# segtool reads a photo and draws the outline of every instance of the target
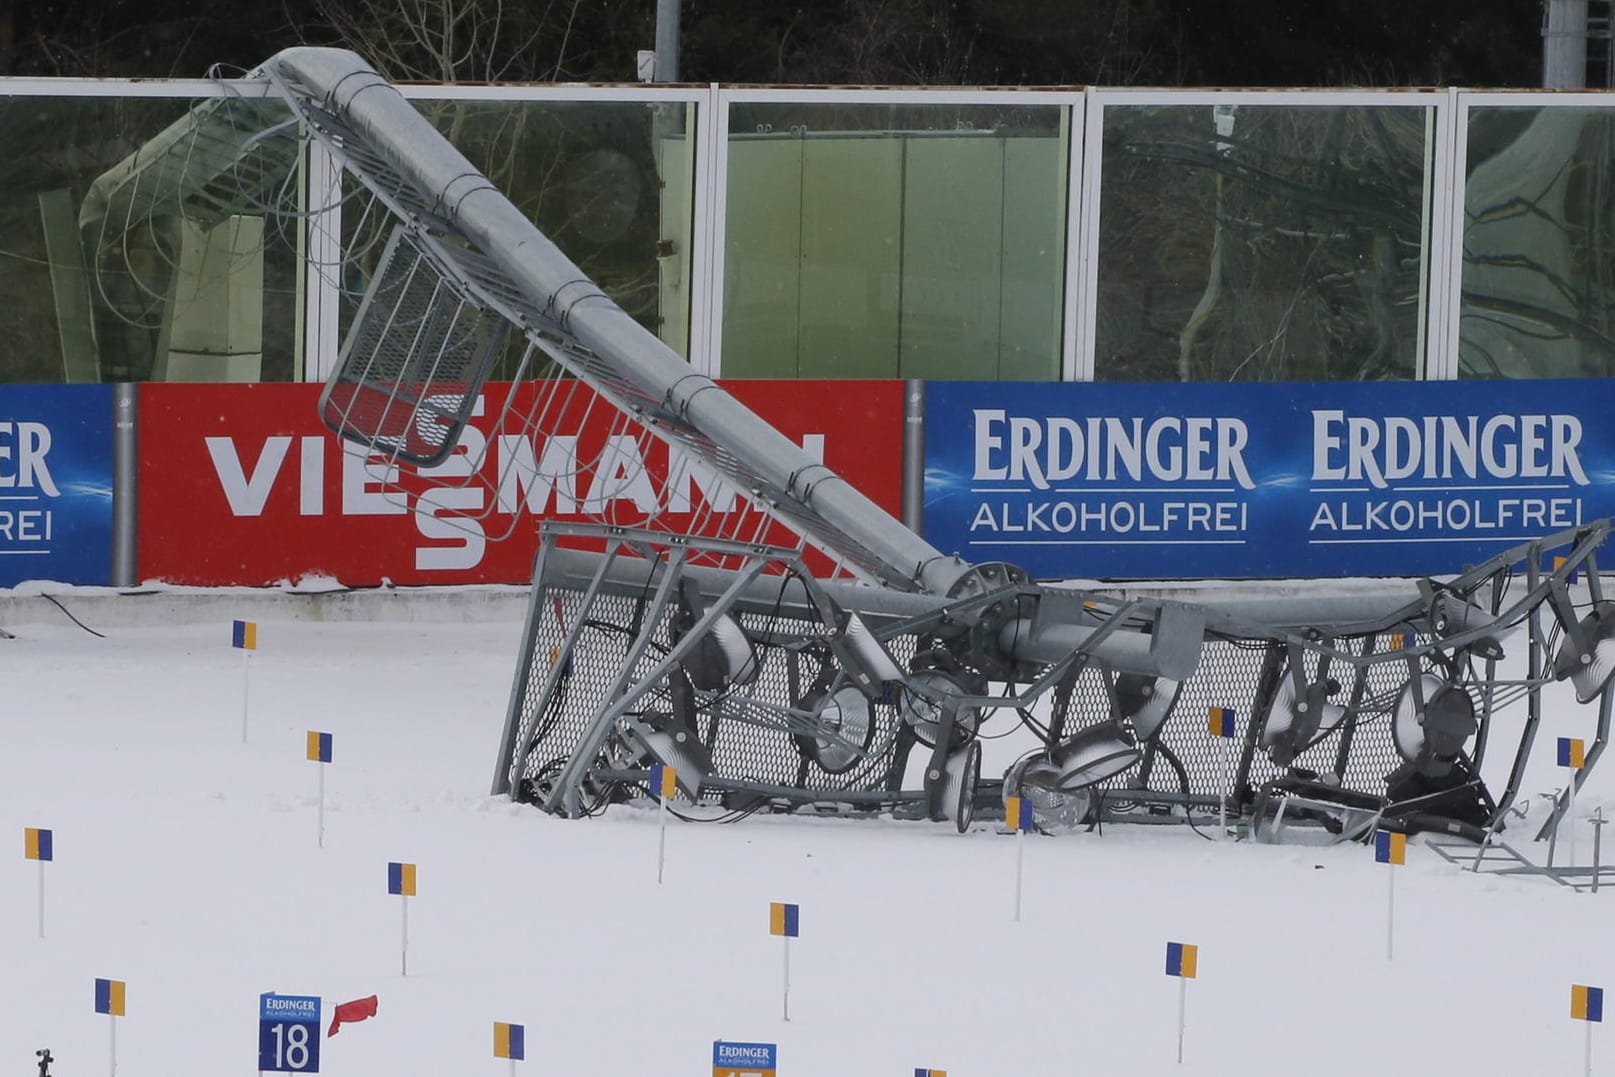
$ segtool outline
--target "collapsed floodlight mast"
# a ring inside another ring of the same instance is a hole
[[[1360,811],[1410,829],[1432,824],[1480,835],[1506,817],[1537,727],[1540,688],[1559,675],[1610,713],[1604,617],[1581,618],[1566,589],[1573,572],[1584,571],[1594,612],[1603,601],[1593,557],[1610,530],[1603,520],[1511,551],[1405,598],[1237,600],[1197,606],[1041,586],[1015,566],[947,558],[690,366],[613,302],[375,71],[349,51],[298,48],[278,54],[252,74],[291,108],[297,123],[231,96],[206,101],[108,175],[106,204],[169,217],[216,212],[216,192],[233,184],[245,203],[276,213],[258,194],[299,137],[314,140],[346,172],[359,196],[341,207],[375,226],[369,243],[354,242],[323,212],[294,214],[342,257],[324,271],[368,281],[320,407],[325,422],[372,460],[372,475],[402,498],[453,519],[456,486],[503,490],[512,464],[467,454],[460,437],[498,364],[515,358],[511,389],[490,407],[496,430],[548,436],[599,406],[609,431],[562,476],[573,491],[660,483],[655,509],[622,510],[609,495],[581,499],[588,522],[542,527],[532,595],[492,788],[570,817],[639,795],[652,765],[672,766],[689,800],[735,813],[824,805],[948,819],[961,829],[1005,795],[1028,795],[1050,821],[1164,806],[1184,816],[1217,812],[1223,793],[1218,752],[1203,745],[1207,706],[1246,714],[1232,807],[1241,813],[1274,803],[1338,828],[1343,811]],[[1494,712],[1524,698],[1531,712],[1505,790],[1495,801],[1479,779],[1477,758]],[[1028,725],[1038,744],[1000,780],[980,776],[980,727],[1006,714]],[[668,495],[693,468],[726,482],[741,500],[733,513],[673,515]],[[1522,681],[1494,680],[1503,638],[1521,624],[1529,630],[1529,671]],[[1568,648],[1550,663],[1544,609]],[[648,461],[659,446],[659,472],[628,476],[624,460]],[[1525,593],[1508,597],[1517,563],[1528,565]],[[1550,551],[1564,554],[1552,572],[1539,571]],[[1399,712],[1400,741],[1382,734]],[[1607,717],[1587,759],[1603,747]]]

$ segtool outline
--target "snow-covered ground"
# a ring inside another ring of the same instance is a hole
[[[1365,848],[1209,843],[1185,828],[1124,827],[1026,841],[1024,922],[1012,922],[1014,840],[985,825],[961,838],[948,824],[754,817],[732,826],[671,825],[665,886],[655,886],[656,815],[619,807],[600,819],[568,823],[487,796],[519,624],[320,624],[262,619],[250,673],[250,744],[241,744],[242,653],[229,648],[229,625],[112,627],[101,640],[62,620],[5,626],[18,638],[0,641],[0,838],[15,844],[0,862],[0,1074],[32,1075],[36,1048],[52,1049],[58,1077],[107,1072],[109,1019],[92,1012],[94,978],[125,980],[128,1012],[117,1027],[118,1072],[129,1077],[218,1077],[255,1070],[259,993],[318,994],[330,1004],[377,993],[379,1015],[324,1042],[322,1073],[436,1077],[508,1072],[492,1055],[493,1021],[526,1025],[529,1075],[707,1074],[714,1039],[778,1042],[781,1077],[878,1077],[933,1067],[956,1077],[1177,1074],[1580,1074],[1584,1027],[1567,1015],[1571,983],[1615,986],[1614,893],[1578,894],[1546,880],[1464,874],[1415,841],[1396,879],[1396,960],[1385,960],[1386,871]],[[1550,738],[1592,735],[1593,712],[1554,692],[1526,794],[1557,786]],[[1175,1065],[1178,982],[1162,974],[1168,940],[1199,944],[1199,977],[1188,984],[1185,1063]],[[769,901],[799,903],[802,936],[792,944],[791,1022],[781,1021],[781,940],[768,934]],[[400,904],[385,888],[388,861],[417,863],[420,890],[409,906],[409,975],[399,975]],[[324,849],[316,848],[316,765],[303,756],[307,729],[333,733]],[[37,865],[23,858],[24,827],[52,829],[45,939],[36,938]],[[1577,805],[1584,814],[1608,801],[1615,768],[1606,764]],[[1595,1027],[1594,1070],[1615,1072],[1615,1043]],[[1494,740],[1491,779],[1513,750],[1511,729]]]

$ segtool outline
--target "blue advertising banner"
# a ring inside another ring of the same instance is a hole
[[[31,580],[48,580],[74,584],[108,584],[110,580],[113,472],[112,387],[108,385],[13,385],[0,387],[0,588]]]
[[[971,561],[1013,561],[1039,578],[1232,578],[1426,575],[1453,572],[1517,544],[1615,512],[1615,379],[1537,381],[1217,384],[928,383],[926,408],[924,534],[933,545]]]

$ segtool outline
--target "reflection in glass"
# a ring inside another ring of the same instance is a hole
[[[193,113],[191,99],[14,96],[0,98],[0,128],[7,148],[0,175],[0,326],[9,345],[0,361],[0,382],[290,380],[301,358],[296,323],[300,269],[297,231],[274,211],[297,209],[299,149],[295,138],[248,146],[249,136],[286,119],[286,109],[273,101],[214,98]]]
[[[490,181],[618,304],[682,355],[688,355],[693,165],[693,107],[690,103],[418,100],[415,105]],[[350,252],[367,251],[342,286],[341,330],[344,334],[365,288],[364,269],[375,267],[391,225],[385,215],[344,210],[344,243]],[[525,346],[514,334],[495,378],[510,378]]]
[[[1475,108],[1469,112],[1459,344],[1459,374],[1469,378],[1615,376],[1615,136],[1615,111],[1587,108]]]
[[[1064,106],[737,104],[730,107],[721,371],[728,377],[876,377],[1049,380],[1059,378],[1069,112]]]
[[[1103,120],[1095,379],[1113,381],[1249,381],[1408,378],[1419,376],[1429,218],[1425,195],[1432,109],[1420,107],[1313,107],[1229,105],[1105,106]]]

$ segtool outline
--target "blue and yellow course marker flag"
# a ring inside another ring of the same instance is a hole
[[[390,862],[388,866],[388,894],[403,896],[416,896],[416,865],[412,863]]]
[[[500,1022],[494,1022],[494,1054],[496,1058],[509,1059],[515,1061],[525,1060],[525,1031],[523,1025]]]
[[[307,760],[330,764],[332,760],[332,734],[310,730],[307,734]]]
[[[772,935],[791,938],[799,937],[799,906],[796,904],[773,902],[770,909],[770,931]]]
[[[255,622],[235,620],[232,625],[232,647],[237,649],[252,650],[257,649],[257,627]]]
[[[1378,830],[1375,836],[1375,854],[1377,862],[1398,865],[1405,864],[1405,854],[1407,839],[1405,834],[1382,830]]]
[[[45,861],[53,861],[53,833],[51,829],[31,828],[25,828],[25,857],[30,860]]]
[[[941,1070],[917,1067],[914,1071],[914,1077],[947,1077],[946,1071]]]
[[[1585,764],[1585,742],[1578,738],[1562,738],[1557,739],[1557,764],[1562,767],[1567,767],[1580,770]]]
[[[1031,832],[1034,827],[1034,807],[1028,799],[1018,796],[1013,796],[1006,799],[1005,806],[1005,821],[1007,829],[1020,832]]]
[[[1236,711],[1231,708],[1216,706],[1209,707],[1208,729],[1211,735],[1216,737],[1231,738],[1235,735],[1235,727]]]
[[[1602,1022],[1603,988],[1580,985],[1573,985],[1571,991],[1571,1010],[1570,1014],[1573,1019],[1598,1023]]]
[[[676,779],[676,768],[662,764],[654,764],[651,769],[651,788],[658,797],[664,799],[669,799],[675,796],[677,790]]]
[[[1168,942],[1166,954],[1166,975],[1190,979],[1196,978],[1198,949],[1197,945],[1172,942]]]
[[[124,981],[97,978],[95,982],[94,997],[95,1012],[120,1017],[125,1015],[126,985]]]

